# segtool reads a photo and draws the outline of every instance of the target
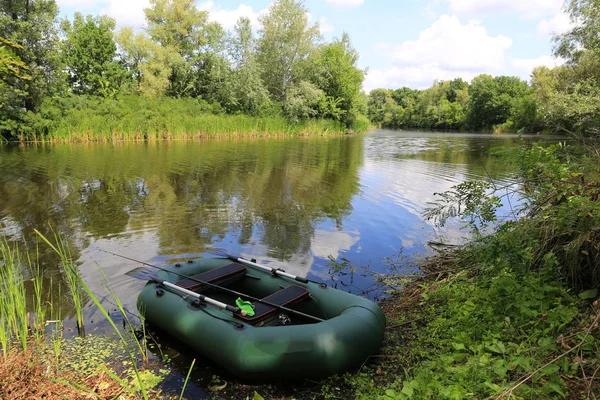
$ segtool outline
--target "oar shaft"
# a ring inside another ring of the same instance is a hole
[[[318,322],[322,322],[325,320],[320,318],[295,310],[261,299],[227,288],[189,276],[167,269],[128,257],[115,253],[100,249],[97,249],[103,252],[109,254],[154,268],[163,271],[174,274],[183,278],[189,279],[195,282],[227,292],[259,302],[281,310],[286,311]]]
[[[292,279],[304,283],[308,283],[307,279],[287,273],[283,271],[272,268],[241,258],[237,258],[233,257],[235,261],[245,265],[270,272],[274,274]]]
[[[184,293],[188,296],[196,298],[202,301],[215,306],[219,308],[227,310],[237,314],[241,311],[239,308],[226,304],[205,296],[186,289],[166,281],[159,282],[164,286],[172,289],[179,292]]]

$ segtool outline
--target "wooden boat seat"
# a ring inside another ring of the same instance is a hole
[[[246,272],[246,267],[237,263],[232,263],[227,265],[204,272],[179,281],[175,282],[176,285],[192,291],[198,291],[204,289],[208,286],[196,281],[199,280],[216,285],[223,286],[234,282],[242,278]]]
[[[297,285],[292,285],[289,286],[261,299],[268,302],[276,305],[285,307],[292,304],[299,302],[309,297],[309,291],[306,289]],[[273,317],[279,310],[278,308],[259,302],[253,302],[255,314],[252,316],[243,316],[236,314],[235,316],[243,320],[249,324],[254,325],[264,321],[269,318]]]

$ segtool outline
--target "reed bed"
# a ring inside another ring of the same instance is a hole
[[[142,96],[125,95],[114,99],[107,99],[82,96],[64,99],[62,105],[53,112],[47,111],[46,122],[36,130],[39,134],[22,139],[26,140],[60,142],[74,142],[128,140],[147,140],[281,136],[338,135],[350,132],[359,133],[367,131],[370,126],[368,120],[359,118],[350,130],[343,124],[334,120],[311,119],[295,122],[291,122],[284,117],[277,115],[254,116],[248,115],[226,115],[218,107],[197,99],[153,98],[146,98]]]
[[[83,294],[102,313],[117,335],[119,345],[129,366],[124,372],[118,373],[103,363],[95,364],[96,374],[81,376],[71,369],[61,366],[74,354],[65,354],[62,319],[60,308],[54,306],[50,300],[52,292],[52,279],[48,288],[43,286],[42,271],[38,261],[38,246],[33,255],[21,250],[17,244],[9,242],[5,237],[0,237],[0,350],[2,355],[0,359],[0,378],[7,381],[6,386],[0,385],[0,397],[21,398],[37,397],[41,390],[49,398],[64,398],[65,393],[77,393],[102,398],[112,398],[124,393],[126,398],[151,398],[155,383],[147,383],[148,376],[153,374],[152,370],[144,370],[149,357],[146,345],[146,332],[142,320],[141,337],[137,337],[140,330],[129,317],[121,301],[109,285],[108,279],[101,269],[104,287],[123,316],[126,324],[125,329],[120,329],[97,297],[82,279],[74,262],[68,243],[55,232],[53,242],[36,230],[41,240],[40,244],[46,244],[59,255],[76,313],[77,323],[81,334],[84,326],[83,309],[85,305]],[[11,364],[27,364],[27,372],[8,377]],[[103,376],[102,383],[107,396],[99,396],[95,391],[99,381],[90,377]],[[180,394],[182,396],[194,365],[193,361]],[[66,346],[66,353],[72,353],[73,346]],[[77,339],[90,339],[86,337]]]

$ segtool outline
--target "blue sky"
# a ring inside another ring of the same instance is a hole
[[[445,80],[459,77],[468,80],[482,73],[518,76],[527,80],[533,68],[538,65],[552,66],[561,63],[551,57],[552,32],[561,33],[569,28],[569,20],[562,10],[563,0],[305,0],[312,21],[320,23],[322,34],[327,41],[347,31],[360,56],[360,68],[369,68],[364,86],[367,91],[377,87],[394,88],[405,86],[416,88],[430,87],[435,79]],[[71,18],[74,12],[110,15],[116,19],[118,26],[128,25],[140,28],[144,25],[143,8],[148,7],[149,0],[57,0],[62,15]],[[226,29],[230,29],[241,15],[249,17],[258,29],[258,16],[268,8],[273,0],[198,0],[197,7],[208,11],[212,19],[220,22]]]

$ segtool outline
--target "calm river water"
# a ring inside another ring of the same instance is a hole
[[[385,273],[388,267],[384,259],[403,253],[408,256],[425,254],[429,240],[459,242],[468,234],[460,229],[462,221],[452,221],[441,231],[422,218],[422,210],[435,198],[434,194],[466,180],[484,178],[510,184],[513,171],[489,153],[493,147],[515,146],[520,138],[513,136],[384,131],[377,130],[366,135],[334,138],[290,138],[286,139],[104,144],[0,147],[0,219],[4,233],[32,247],[36,241],[34,227],[52,237],[52,228],[67,238],[84,279],[95,293],[104,298],[103,273],[127,309],[134,311],[136,295],[144,283],[125,276],[125,272],[140,265],[98,251],[102,249],[158,265],[191,257],[201,257],[214,248],[222,248],[231,253],[258,259],[261,263],[284,268],[289,272],[329,282],[344,290],[361,293],[373,284],[372,277],[330,275],[328,258],[346,259],[356,266],[368,266],[372,271]],[[58,259],[41,245],[40,258],[48,283],[52,280],[53,292],[64,283]],[[72,313],[67,295],[54,298],[68,316]],[[101,315],[90,304],[86,310],[87,321],[101,321]],[[63,286],[60,293],[69,293]]]

